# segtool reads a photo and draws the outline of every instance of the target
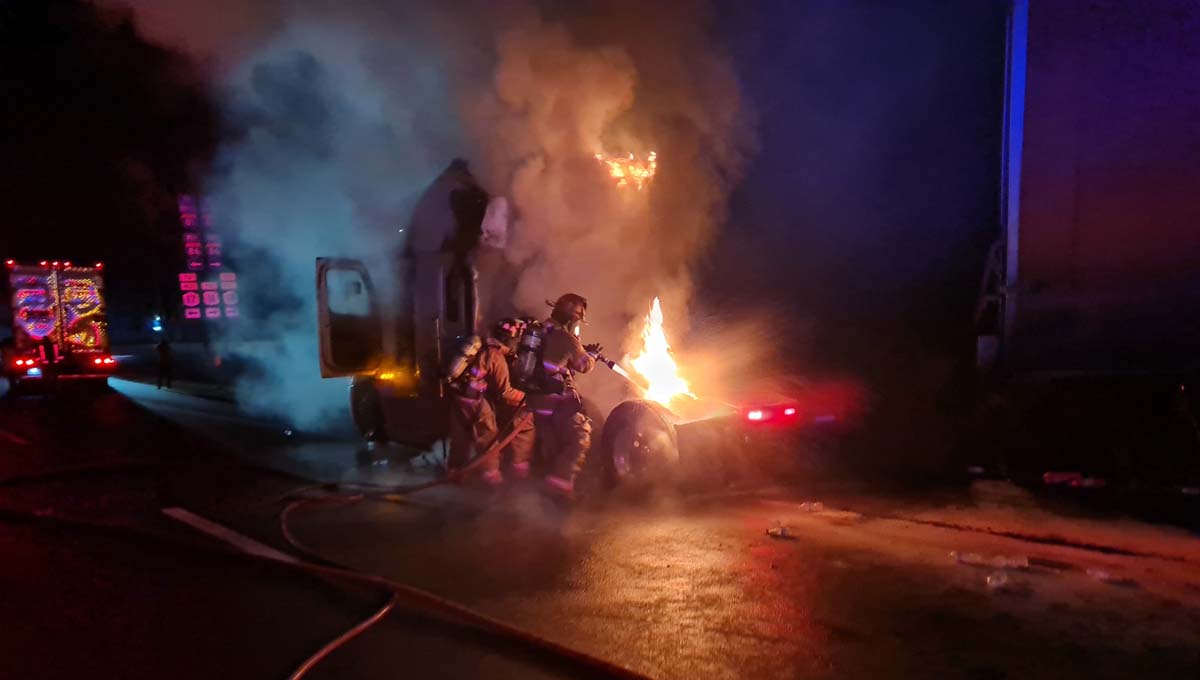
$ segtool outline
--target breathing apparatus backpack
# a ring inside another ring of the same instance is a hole
[[[476,399],[483,395],[485,387],[479,387],[474,379],[474,372],[470,370],[483,345],[482,340],[477,336],[472,335],[462,339],[459,343],[457,351],[451,357],[444,371],[444,381],[450,388],[460,396]]]
[[[544,341],[548,330],[542,322],[534,319],[525,319],[526,323],[517,345],[516,356],[512,364],[511,375],[514,386],[528,394],[561,394],[564,389],[563,382],[546,372],[543,359]]]

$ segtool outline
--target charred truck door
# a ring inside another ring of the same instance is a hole
[[[320,366],[322,378],[352,376],[377,370],[383,364],[383,348],[382,317],[376,298],[369,273],[363,264],[355,260],[318,258],[316,264]]]
[[[413,212],[399,260],[400,275],[391,282],[397,295],[377,295],[366,267],[356,260],[318,258],[317,271],[321,377],[353,376],[350,407],[357,429],[369,441],[390,441],[427,450],[448,432],[448,413],[441,382],[443,362],[462,337],[476,334],[481,305],[475,259],[489,198],[470,174],[464,161],[454,161],[427,189]],[[380,298],[396,302],[385,307]]]

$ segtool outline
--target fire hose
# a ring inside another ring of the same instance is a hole
[[[289,544],[311,561],[294,561],[261,555],[217,549],[180,540],[160,533],[123,525],[64,516],[44,511],[27,511],[0,507],[0,520],[101,532],[193,552],[199,552],[223,558],[236,558],[264,563],[295,572],[381,589],[390,594],[387,602],[370,616],[324,645],[307,659],[289,676],[289,680],[299,680],[331,654],[385,618],[403,600],[425,608],[427,614],[439,615],[452,622],[517,643],[552,656],[616,678],[647,679],[644,675],[603,659],[574,649],[488,616],[427,591],[381,577],[352,570],[319,555],[299,542],[286,527],[286,518],[295,507],[318,500],[310,498],[292,502],[280,513],[281,527]],[[89,464],[0,478],[0,487],[42,481],[53,481],[82,475],[162,466],[154,461],[133,459],[106,464]],[[486,460],[485,456],[495,455],[515,437],[517,429],[510,424],[511,432],[464,469],[464,473]],[[445,478],[432,483],[408,487],[414,489],[427,488],[452,481]]]

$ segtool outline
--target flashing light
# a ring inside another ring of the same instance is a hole
[[[10,267],[14,266],[15,262],[15,261],[11,259],[7,259],[9,260],[6,260],[6,265]]]
[[[100,358],[95,358],[93,361],[93,363],[98,365],[102,363],[102,359]]]
[[[111,357],[105,357],[102,362],[106,365],[111,365],[116,363],[115,359]]]
[[[163,331],[162,321],[160,315],[155,315],[151,324],[151,331],[158,333]]]
[[[396,374],[391,372],[385,372],[378,375],[379,380],[392,380],[396,378]]]
[[[63,264],[64,267],[71,267],[71,262],[69,261],[65,261]]]
[[[48,265],[48,261],[40,261],[40,266],[44,266],[43,267]]]
[[[41,369],[37,367],[32,367],[34,368],[29,368],[26,372],[27,376],[37,377],[42,375]]]
[[[53,261],[51,266],[58,267],[60,263],[57,261]]]
[[[103,269],[103,265],[104,266],[102,262],[98,262],[94,265],[96,269]]]
[[[746,416],[747,420],[754,421],[762,421],[765,417],[764,411],[755,409],[747,412]]]
[[[785,408],[784,413],[785,416],[794,416],[797,412],[796,408],[792,407],[787,407],[789,408]]]

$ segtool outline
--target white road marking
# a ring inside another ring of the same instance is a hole
[[[224,526],[180,507],[162,508],[164,515],[188,525],[195,529],[224,541],[246,553],[279,561],[294,563],[301,562],[296,558],[284,553]]]

